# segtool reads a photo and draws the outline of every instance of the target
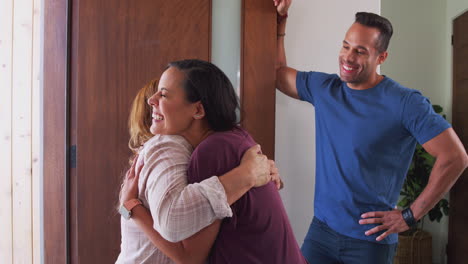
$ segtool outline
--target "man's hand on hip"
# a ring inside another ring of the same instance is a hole
[[[379,241],[383,240],[384,238],[393,233],[399,233],[408,230],[409,228],[402,216],[401,210],[396,209],[391,211],[382,211],[368,212],[361,215],[362,220],[359,220],[359,224],[363,225],[368,224],[381,224],[365,232],[365,235],[368,236],[376,233],[382,231],[387,230],[376,238],[376,240]]]

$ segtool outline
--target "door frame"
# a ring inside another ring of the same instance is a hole
[[[69,28],[70,0],[44,0],[44,29],[43,84],[43,211],[43,219],[44,259],[45,263],[69,263],[69,250],[68,205],[68,150],[68,99],[70,78],[69,77],[69,56],[70,52],[69,43]]]

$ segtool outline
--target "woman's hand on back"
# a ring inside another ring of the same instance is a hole
[[[270,169],[271,181],[275,182],[275,184],[278,190],[282,189],[284,186],[284,185],[280,177],[279,171],[275,164],[274,160],[268,160],[270,165]]]
[[[133,199],[138,198],[138,185],[139,175],[143,166],[143,161],[138,159],[138,155],[137,154],[132,163],[132,164],[131,168],[127,171],[124,182],[123,182],[121,191],[120,196],[120,203],[122,204],[127,201]]]
[[[253,187],[259,187],[264,185],[270,182],[271,180],[270,168],[270,164],[266,156],[261,153],[260,145],[255,145],[247,150],[244,154],[242,158],[241,163],[239,167],[245,172],[245,177],[249,177],[253,183]]]

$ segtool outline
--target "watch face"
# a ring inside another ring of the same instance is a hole
[[[132,212],[128,211],[123,205],[121,207],[120,205],[119,212],[126,220],[130,219],[131,213]]]

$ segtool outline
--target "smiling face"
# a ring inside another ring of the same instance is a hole
[[[373,87],[378,81],[380,76],[378,75],[376,71],[379,64],[383,63],[387,56],[387,52],[383,52],[379,53],[376,47],[378,42],[379,34],[378,29],[362,25],[358,23],[354,23],[347,32],[339,55],[340,77],[342,81],[346,82],[350,88],[357,89],[365,89]]]
[[[170,66],[162,75],[159,82],[158,90],[148,101],[152,108],[152,122],[150,130],[152,134],[178,135],[182,135],[188,131],[192,126],[194,121],[199,117],[198,110],[199,112],[200,102],[190,103],[186,98],[186,94],[183,87],[183,83],[185,79],[185,74],[176,68]]]

